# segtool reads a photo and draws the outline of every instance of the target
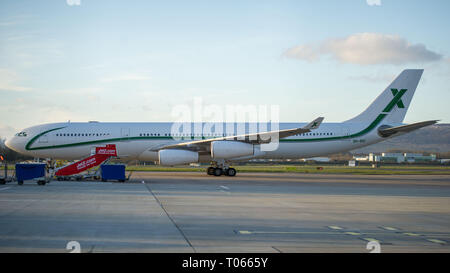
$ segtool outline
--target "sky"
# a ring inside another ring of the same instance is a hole
[[[450,86],[450,38],[448,34],[450,1],[396,0],[294,1],[125,1],[103,0],[53,0],[43,1],[1,0],[0,6],[0,137],[8,137],[23,128],[48,122],[83,121],[94,120],[108,122],[116,121],[131,122],[174,121],[173,110],[177,105],[193,105],[194,99],[201,100],[204,105],[278,105],[281,122],[306,122],[322,115],[328,123],[344,121],[363,111],[404,68],[424,68],[424,73],[405,119],[407,123],[439,118],[442,123],[450,123]]]

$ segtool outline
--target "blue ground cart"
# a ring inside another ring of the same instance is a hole
[[[46,164],[38,163],[18,163],[15,165],[16,177],[19,185],[22,185],[24,180],[38,179],[37,183],[40,185],[45,185],[46,183],[46,176],[45,172]]]
[[[114,164],[106,165],[108,164],[104,164],[102,165],[101,166],[101,177],[102,181],[115,180],[119,180],[117,181],[123,182],[126,180],[125,173],[125,165],[121,164]]]

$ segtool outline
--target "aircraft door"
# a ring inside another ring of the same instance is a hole
[[[129,140],[130,134],[130,129],[128,128],[122,128],[121,131],[121,137],[125,140]]]
[[[348,127],[348,126],[345,125],[345,124],[341,124],[343,125],[340,125],[341,136],[345,137],[350,135],[350,131]],[[343,140],[349,141],[351,139],[345,138]]]

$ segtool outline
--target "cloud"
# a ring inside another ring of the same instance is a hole
[[[284,52],[284,56],[290,58],[298,59],[311,62],[317,60],[322,56],[329,56],[341,63],[348,63],[364,65],[383,64],[393,64],[397,65],[409,63],[422,63],[443,60],[443,56],[427,49],[425,45],[421,44],[412,44],[405,39],[395,35],[390,35],[375,33],[358,33],[342,38],[329,39],[317,44],[301,45],[291,48]]]
[[[0,139],[6,138],[7,139],[12,137],[18,131],[17,129],[7,125],[4,125],[0,124]]]
[[[366,3],[370,6],[381,6],[381,0],[366,0]]]
[[[35,15],[26,14],[22,14],[22,15],[9,16],[2,18],[2,20],[0,22],[0,27],[11,27],[11,26],[23,24],[29,22],[30,20],[35,18]]]
[[[13,71],[6,69],[4,69],[0,68],[0,90],[12,91],[16,91],[20,92],[27,91],[31,90],[32,88],[22,86],[18,84],[17,85],[18,79],[18,75]]]
[[[85,96],[96,94],[98,94],[104,91],[104,88],[94,86],[92,87],[86,87],[74,88],[62,89],[58,89],[58,94],[59,94],[80,95]]]
[[[310,62],[316,61],[320,58],[320,54],[321,54],[316,46],[310,45],[298,45],[298,46],[288,49],[283,55],[287,57],[292,58],[304,60]]]
[[[374,75],[365,75],[353,76],[349,76],[348,79],[351,80],[363,81],[372,83],[385,82],[390,82],[394,80],[397,75],[395,74],[376,74]]]
[[[106,77],[99,80],[102,82],[107,82],[124,81],[139,81],[144,80],[148,80],[152,79],[148,76],[137,74],[125,74],[123,75],[111,77]]]
[[[17,24],[16,22],[12,21],[0,21],[0,27],[9,27]]]

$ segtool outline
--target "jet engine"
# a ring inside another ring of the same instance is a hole
[[[254,148],[252,144],[236,141],[215,141],[211,143],[211,157],[214,159],[224,159],[235,158],[245,156],[249,156],[254,155]]]
[[[186,150],[166,149],[168,150],[160,150],[158,153],[159,164],[162,165],[173,165],[186,164],[191,163],[198,162],[198,154],[199,153]]]

